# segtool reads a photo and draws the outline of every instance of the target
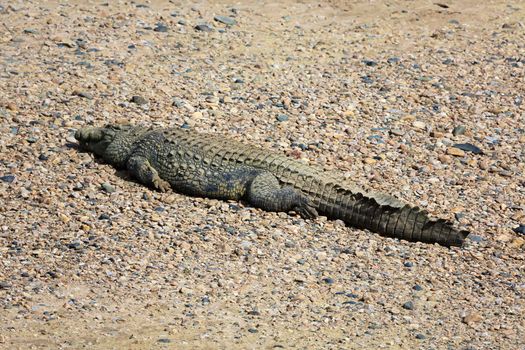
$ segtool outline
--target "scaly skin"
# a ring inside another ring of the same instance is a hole
[[[245,200],[252,205],[270,211],[295,211],[305,218],[315,218],[319,213],[333,219],[340,219],[351,226],[368,229],[383,235],[413,241],[436,243],[446,246],[461,246],[468,232],[458,230],[444,220],[430,220],[427,213],[384,194],[367,193],[349,184],[344,183],[320,169],[258,147],[248,145],[217,135],[202,134],[179,128],[162,129],[142,127],[108,125],[104,127],[88,127],[78,130],[75,136],[81,147],[102,157],[105,161],[118,167],[125,168],[142,183],[162,191],[172,189],[189,195],[220,199]]]

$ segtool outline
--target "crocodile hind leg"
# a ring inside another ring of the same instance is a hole
[[[160,178],[158,172],[151,166],[149,162],[145,157],[139,156],[133,156],[127,160],[127,168],[130,173],[137,179],[142,183],[146,185],[154,188],[162,192],[166,192],[171,188],[170,184],[166,181]]]
[[[296,212],[304,218],[315,218],[318,214],[308,197],[303,194],[299,191],[291,187],[282,187],[276,177],[272,174],[268,172],[262,172],[255,177],[248,188],[247,198],[249,203],[255,206],[268,211],[282,211],[287,212],[292,210]]]

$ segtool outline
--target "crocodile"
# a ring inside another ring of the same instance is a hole
[[[79,148],[92,153],[117,168],[124,168],[141,183],[163,192],[171,189],[187,195],[225,200],[240,200],[267,211],[282,212],[294,212],[307,220],[322,215],[334,219],[340,219],[350,226],[371,231],[381,235],[415,242],[436,243],[443,246],[461,246],[468,235],[468,231],[457,229],[447,220],[430,218],[427,212],[389,195],[364,190],[317,166],[308,165],[290,157],[263,148],[237,141],[222,135],[202,133],[183,128],[161,128],[142,126],[108,124],[102,127],[87,126],[76,130],[75,137],[79,143]]]

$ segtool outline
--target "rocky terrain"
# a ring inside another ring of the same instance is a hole
[[[520,0],[480,2],[472,0],[304,1],[191,2],[187,1],[0,1],[0,349],[22,349],[525,349],[525,100],[525,4]],[[448,249],[440,246],[393,240],[322,218],[308,221],[286,213],[268,213],[237,202],[225,202],[152,191],[79,149],[73,135],[79,127],[112,122],[174,126],[225,134],[321,166],[368,189],[390,193],[472,232],[464,247]]]

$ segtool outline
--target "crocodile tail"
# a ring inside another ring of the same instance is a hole
[[[347,224],[354,227],[367,229],[380,234],[384,236],[418,242],[433,243],[437,243],[444,246],[461,246],[469,232],[454,228],[450,222],[442,219],[430,219],[426,211],[407,205],[394,205],[384,204],[384,200],[360,193],[353,193],[349,191],[342,196],[345,200],[338,202],[343,204],[338,210],[332,211],[338,218],[343,220]]]

